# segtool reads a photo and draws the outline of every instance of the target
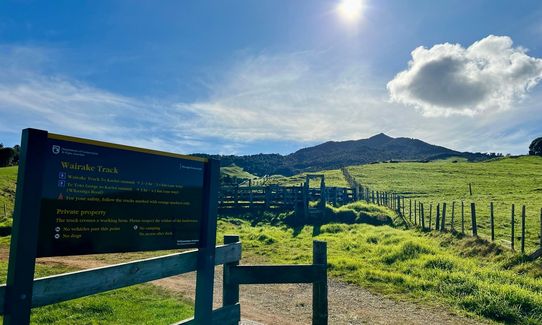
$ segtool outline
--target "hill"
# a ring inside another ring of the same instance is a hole
[[[311,172],[330,169],[336,169],[348,166],[374,163],[384,161],[429,161],[454,157],[458,157],[473,161],[485,160],[492,156],[479,153],[460,152],[440,146],[430,144],[417,139],[405,138],[393,138],[382,133],[366,139],[343,141],[331,141],[311,147],[301,149],[289,155],[269,154],[264,154],[241,156],[230,155],[222,156],[211,156],[221,159],[222,166],[237,165],[249,173],[260,176],[277,174],[287,176],[305,172]]]

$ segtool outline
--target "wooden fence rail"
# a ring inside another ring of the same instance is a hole
[[[224,307],[212,311],[212,324],[236,324],[240,321],[239,284],[295,283],[312,283],[317,290],[313,295],[313,325],[327,324],[327,269],[326,242],[315,241],[313,253],[314,263],[307,265],[270,265],[238,266],[241,258],[241,244],[238,236],[225,236],[225,245],[217,246],[215,252],[214,265],[224,264]],[[32,308],[48,305],[137,284],[186,273],[198,270],[198,250],[192,250],[168,255],[80,271],[39,278],[33,281]],[[5,305],[17,302],[6,301],[6,285],[0,285],[0,314],[5,315]],[[194,317],[176,324],[198,324]]]

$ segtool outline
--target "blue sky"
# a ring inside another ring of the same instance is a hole
[[[338,9],[342,1],[291,1],[5,1],[0,3],[0,142],[11,146],[19,141],[21,129],[28,127],[41,128],[53,132],[184,153],[203,152],[228,154],[289,153],[303,147],[327,141],[365,138],[381,132],[394,136],[413,137],[459,150],[525,153],[531,140],[542,135],[542,85],[542,3],[538,1],[413,1],[353,0],[357,15],[350,21]]]

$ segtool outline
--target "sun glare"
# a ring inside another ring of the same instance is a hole
[[[364,8],[364,0],[340,0],[340,2],[337,6],[337,11],[340,16],[346,21],[352,23],[358,22],[362,15]]]

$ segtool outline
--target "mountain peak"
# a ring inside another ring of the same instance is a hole
[[[376,139],[381,140],[388,140],[395,139],[383,133],[380,133],[368,138],[368,140],[372,140]]]

